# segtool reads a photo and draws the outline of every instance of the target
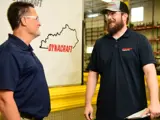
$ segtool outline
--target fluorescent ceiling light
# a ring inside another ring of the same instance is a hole
[[[90,18],[91,18],[99,16],[99,14],[97,13],[93,13],[95,14],[90,14],[86,16]]]
[[[108,2],[113,2],[115,0],[103,0],[101,1]]]
[[[101,0],[104,2],[119,2],[121,0]]]

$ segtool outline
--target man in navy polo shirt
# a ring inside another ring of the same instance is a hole
[[[96,120],[122,120],[128,116],[145,108],[145,112],[142,115],[150,114],[152,119],[153,118],[160,116],[160,108],[158,88],[158,84],[155,66],[154,64],[155,62],[154,56],[149,42],[146,37],[128,28],[127,27],[129,12],[127,5],[123,2],[116,2],[108,4],[108,8],[102,11],[106,17],[108,34],[96,41],[91,57],[91,59],[88,67],[89,71],[89,75],[87,84],[86,99],[86,103],[85,110],[84,114],[87,120],[91,120],[92,118],[93,109],[91,105],[91,100],[94,93],[99,73],[101,77],[100,82],[100,87],[98,96],[97,101],[97,105]],[[150,104],[147,108],[147,103],[145,90],[144,75],[146,76],[146,81],[149,89],[150,97]],[[147,117],[142,120],[148,120],[151,118]]]
[[[50,113],[50,101],[48,88],[45,77],[43,67],[41,63],[38,59],[34,53],[32,48],[30,44],[32,40],[40,35],[39,29],[40,23],[36,12],[33,5],[29,3],[23,2],[13,2],[10,6],[8,10],[7,17],[13,31],[13,34],[9,34],[9,37],[7,41],[3,43],[0,47],[0,110],[5,120],[23,120],[27,119],[34,120],[41,120]]]

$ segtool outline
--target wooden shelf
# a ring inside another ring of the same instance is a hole
[[[160,24],[159,26],[150,26],[138,27],[134,27],[133,30],[138,31],[147,30],[151,29],[155,29],[160,28]]]
[[[160,55],[160,52],[154,52],[155,55]]]
[[[160,39],[156,38],[152,39],[149,39],[150,42],[160,42]]]

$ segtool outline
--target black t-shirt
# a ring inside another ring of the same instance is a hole
[[[0,90],[10,90],[14,92],[14,98],[18,108],[19,112],[31,115],[34,117],[38,118],[42,118],[46,116],[47,116],[50,111],[50,103],[49,92],[44,73],[43,67],[41,63],[35,55],[31,46],[27,46],[24,42],[15,36],[13,35],[9,35],[9,39],[0,46]]]
[[[91,57],[89,65],[88,70],[94,71],[99,73],[101,77],[100,84],[100,88],[97,100],[97,116],[109,118],[109,119],[115,116],[120,118],[124,118],[133,113],[143,109],[147,106],[147,103],[145,90],[144,77],[143,66],[150,63],[155,63],[155,61],[151,46],[148,40],[144,36],[129,29],[128,28],[126,32],[120,38],[116,40],[109,34],[96,41]]]

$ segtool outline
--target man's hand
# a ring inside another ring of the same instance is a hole
[[[85,107],[84,115],[86,119],[87,120],[92,120],[93,118],[93,108],[91,104],[87,105]]]
[[[160,110],[159,95],[159,87],[157,77],[155,66],[153,63],[152,64],[148,64],[143,67],[144,73],[145,73],[147,85],[149,90],[150,98],[150,104],[148,108],[146,110],[144,114],[150,113],[151,118],[153,118],[160,117]]]
[[[98,73],[93,71],[89,71],[87,84],[86,91],[85,106],[84,117],[85,115],[86,120],[92,120],[93,118],[93,108],[91,104],[92,102],[92,97],[93,97],[97,82],[98,78]]]
[[[145,115],[149,113],[152,120],[154,118],[160,117],[160,104],[153,104],[155,105],[151,105],[147,108],[146,109],[144,113],[142,114]]]

